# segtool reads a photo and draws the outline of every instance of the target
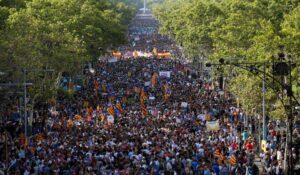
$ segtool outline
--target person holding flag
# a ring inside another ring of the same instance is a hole
[[[142,112],[143,116],[147,116],[148,113],[147,110],[145,103],[146,102],[144,102],[147,97],[146,96],[145,91],[144,93],[144,88],[142,88],[140,97],[141,107]]]
[[[154,72],[151,79],[151,84],[153,88],[156,84],[157,82],[157,74],[158,73]]]
[[[122,106],[120,102],[121,101],[117,101],[117,102],[116,106],[118,111],[121,113],[123,112]]]
[[[111,102],[108,102],[108,106],[107,111],[110,115],[114,115],[114,108]]]
[[[171,90],[168,84],[167,83],[164,87],[164,99],[166,103],[169,99],[171,95]]]
[[[98,96],[99,86],[99,84],[97,80],[94,80],[94,88],[96,96]]]

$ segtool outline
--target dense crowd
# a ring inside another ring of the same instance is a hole
[[[258,150],[258,141],[253,134],[257,132],[257,127],[251,120],[249,125],[244,125],[245,117],[242,110],[237,107],[229,94],[223,94],[216,91],[212,84],[201,79],[197,73],[187,69],[183,63],[169,59],[145,58],[131,58],[112,63],[100,60],[95,67],[95,73],[86,75],[86,80],[82,89],[73,93],[73,98],[61,93],[49,107],[48,113],[44,117],[44,121],[38,125],[36,130],[40,134],[33,135],[27,143],[19,137],[18,132],[9,132],[8,139],[8,167],[6,163],[4,137],[3,131],[1,131],[0,168],[0,175],[8,168],[8,174],[24,175],[55,174],[79,175],[83,174],[116,175],[136,174],[155,175],[170,174],[191,175],[218,175],[241,174],[254,175],[258,174],[259,169],[255,163],[255,156]],[[265,166],[266,174],[282,175],[284,153],[283,150],[285,135],[278,131],[277,123],[269,122],[268,129],[266,151],[260,155]],[[208,124],[213,121],[219,125],[212,129],[208,129]],[[170,74],[159,74],[163,72],[170,72]],[[295,160],[300,153],[295,153]],[[6,123],[2,122],[1,127]]]
[[[158,49],[159,52],[170,52],[174,55],[176,55],[180,54],[180,52],[174,41],[170,40],[167,36],[160,35],[158,31],[159,23],[155,18],[154,19],[150,13],[149,15],[149,11],[146,11],[146,16],[138,16],[138,15],[134,18],[129,26],[128,34],[129,46],[126,46],[120,47],[120,50],[124,52],[129,51],[139,51],[152,52],[154,48]]]

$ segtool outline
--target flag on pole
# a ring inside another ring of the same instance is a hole
[[[164,99],[166,101],[170,98],[171,94],[171,90],[168,85],[165,85],[164,88],[165,88]]]
[[[122,107],[121,103],[118,101],[116,105],[117,108],[120,113],[122,113],[123,110]]]
[[[67,127],[67,128],[71,128],[73,126],[73,122],[71,118],[68,120]]]
[[[109,101],[108,105],[108,109],[107,110],[110,115],[114,115],[114,107],[113,106]]]
[[[158,73],[154,72],[151,79],[151,85],[154,86],[155,86],[155,85],[157,82],[157,74]]]
[[[146,97],[146,95],[144,91],[144,89],[142,89],[140,97],[141,107],[141,109],[143,116],[147,116],[148,113],[147,108],[144,101],[145,101]]]
[[[96,96],[98,96],[98,94],[99,84],[97,80],[94,80],[94,88]]]
[[[101,106],[99,105],[97,105],[97,109],[96,107],[97,112],[101,112]]]

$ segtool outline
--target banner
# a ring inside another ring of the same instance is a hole
[[[220,128],[218,119],[217,121],[210,121],[206,122],[207,131],[218,131]]]
[[[118,57],[119,57],[123,54],[120,52],[112,52],[113,56]]]
[[[133,56],[133,52],[127,51],[124,56],[125,58],[129,58]]]
[[[159,76],[164,77],[170,78],[171,76],[171,72],[169,71],[160,71],[159,74]]]
[[[144,86],[148,87],[148,85],[149,87],[151,83],[152,82],[148,81],[144,83]]]
[[[182,102],[181,105],[181,107],[186,108],[188,107],[188,103],[186,102]]]
[[[118,61],[118,59],[116,58],[111,58],[107,61],[110,63],[114,63]]]
[[[266,148],[267,148],[267,144],[266,140],[262,140],[261,143],[261,151],[262,149],[265,153],[267,151]]]
[[[160,57],[171,57],[171,53],[169,52],[165,52],[163,53],[157,53],[157,56]]]
[[[114,117],[112,115],[108,115],[107,120],[108,122],[113,124],[114,122]]]
[[[140,39],[138,36],[134,38],[135,41],[139,41]]]

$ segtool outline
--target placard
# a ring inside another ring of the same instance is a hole
[[[160,71],[159,74],[159,76],[164,77],[170,78],[171,76],[171,72],[169,71]]]
[[[220,128],[218,119],[217,121],[207,121],[206,124],[207,131],[218,131]]]
[[[118,59],[116,58],[111,58],[107,61],[110,63],[114,63],[118,61]]]

